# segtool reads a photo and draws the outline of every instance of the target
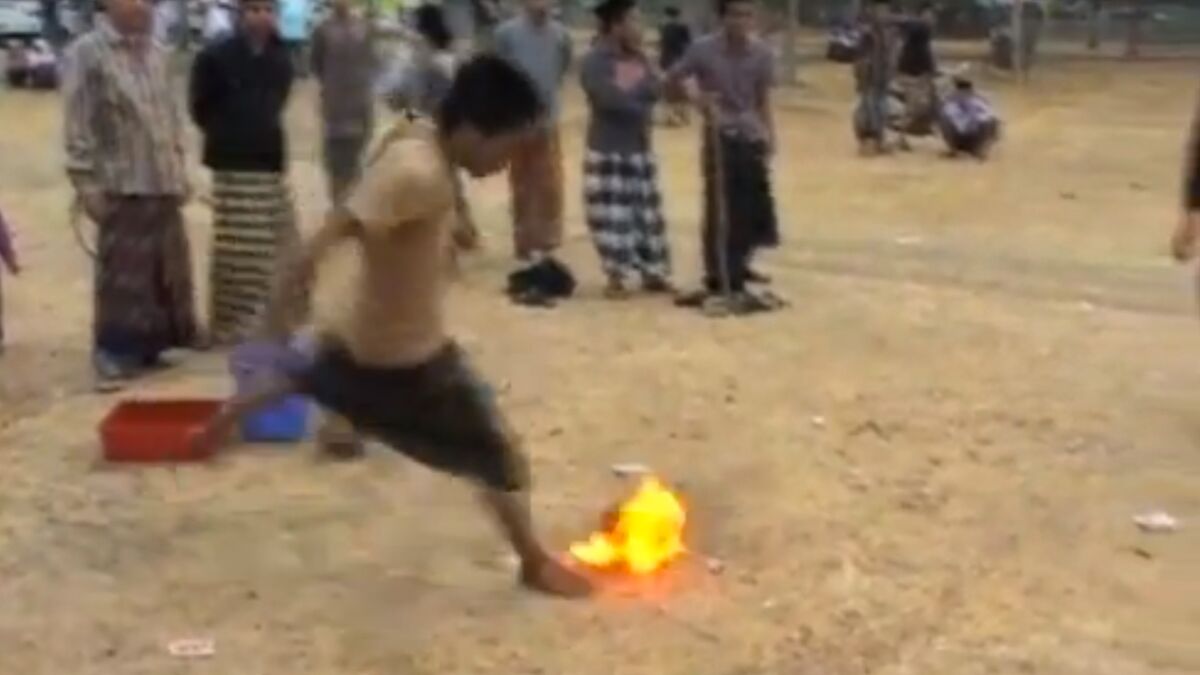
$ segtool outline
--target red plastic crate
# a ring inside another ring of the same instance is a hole
[[[154,401],[123,401],[112,409],[101,424],[100,431],[105,459],[116,462],[180,462],[205,460],[209,454],[195,452],[192,447],[192,440],[220,410],[223,402],[215,400],[158,400]]]

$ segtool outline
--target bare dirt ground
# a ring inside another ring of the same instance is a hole
[[[621,488],[606,471],[612,461],[642,460],[684,486],[693,512],[692,548],[727,563],[723,575],[690,561],[652,590],[569,605],[516,590],[503,548],[462,487],[379,447],[362,464],[330,466],[314,459],[309,447],[251,448],[208,466],[128,469],[101,465],[95,425],[115,400],[88,393],[89,262],[72,243],[58,152],[56,98],[5,92],[0,99],[0,203],[18,230],[29,274],[4,286],[10,347],[0,364],[0,673],[16,675],[506,673],[694,675],[941,674],[1162,675],[1200,672],[1200,439],[1198,333],[1189,277],[1163,260],[1164,239],[1176,215],[1180,147],[1196,83],[1192,65],[1063,65],[1020,90],[991,82],[1008,122],[1007,138],[990,164],[944,163],[927,143],[915,155],[863,162],[851,152],[846,73],[822,66],[804,72],[808,87],[779,96],[782,143],[776,179],[787,244],[763,262],[793,307],[749,320],[712,321],[649,299],[613,305],[600,299],[597,267],[579,217],[578,162],[582,111],[575,100],[567,114],[571,240],[564,253],[584,277],[581,298],[550,312],[513,308],[497,293],[508,265],[504,184],[494,179],[471,189],[490,247],[469,262],[453,297],[455,330],[497,387],[534,460],[540,523],[556,546],[582,535]],[[681,280],[694,280],[698,205],[695,130],[659,134],[668,207]],[[310,225],[322,202],[310,89],[303,87],[292,108],[294,179]],[[139,395],[222,395],[228,388],[222,358],[187,354],[181,367],[146,382]],[[171,659],[164,644],[189,635],[215,638],[217,656],[200,664]],[[1129,517],[1155,506],[1184,520],[1175,535],[1140,535]],[[189,212],[199,266],[207,243],[207,212],[197,204]]]

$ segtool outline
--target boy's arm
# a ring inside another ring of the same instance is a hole
[[[341,242],[357,234],[360,225],[345,209],[335,208],[327,216],[325,222],[314,235],[299,245],[285,261],[276,277],[267,309],[264,331],[269,338],[282,341],[287,339],[298,325],[306,319],[311,309],[311,296],[317,270],[322,260]]]

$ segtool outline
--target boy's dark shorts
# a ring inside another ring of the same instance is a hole
[[[451,342],[423,364],[401,367],[362,366],[340,345],[326,343],[318,351],[311,365],[295,376],[300,389],[325,408],[348,419],[358,431],[378,438],[394,449],[434,469],[470,478],[494,489],[511,492],[526,489],[530,481],[527,461],[517,448],[497,408],[490,388],[478,377],[459,348]]]

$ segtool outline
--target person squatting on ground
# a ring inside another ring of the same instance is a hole
[[[276,31],[274,0],[242,0],[239,27],[235,34],[202,50],[193,64],[190,92],[191,115],[204,137],[204,164],[213,171],[214,226],[210,274],[210,330],[213,341],[223,345],[237,342],[253,329],[266,301],[280,252],[295,241],[296,229],[292,198],[286,177],[286,144],[282,118],[293,80],[290,59]]]
[[[895,28],[891,22],[892,11],[890,0],[869,0],[860,34],[859,54],[854,66],[858,100],[853,117],[854,130],[863,156],[876,156],[888,152],[887,137],[888,105],[889,90],[895,66],[896,44]]]
[[[667,6],[664,11],[664,19],[659,28],[659,65],[663,73],[669,71],[683,56],[692,45],[692,33],[690,27],[682,20],[679,9],[674,6]],[[685,95],[681,95],[678,90],[666,91],[666,114],[665,121],[668,126],[683,126],[690,122],[690,105]]]
[[[333,202],[338,202],[358,176],[364,150],[371,140],[373,128],[373,82],[376,66],[372,26],[354,11],[354,0],[334,0],[330,16],[314,31],[311,54],[311,67],[320,85],[320,100],[323,135],[323,156],[330,198]]]
[[[954,90],[941,105],[939,117],[940,132],[947,147],[947,155],[952,158],[964,153],[980,160],[986,159],[991,148],[999,138],[1000,123],[994,109],[988,101],[976,91],[972,82],[965,78],[959,77],[954,80]]]
[[[343,418],[347,435],[370,434],[432,468],[470,478],[480,486],[483,498],[521,559],[521,581],[536,589],[565,596],[587,595],[591,584],[556,560],[534,536],[528,498],[529,468],[512,432],[496,407],[494,396],[443,328],[443,305],[446,282],[446,242],[456,215],[454,171],[462,168],[477,178],[500,172],[540,122],[544,109],[534,84],[503,59],[485,54],[466,62],[459,71],[436,117],[436,123],[402,120],[364,169],[363,177],[340,206],[335,206],[321,227],[298,251],[277,284],[266,326],[269,339],[284,345],[308,312],[308,298],[321,261],[343,243],[357,244],[362,272],[343,320],[319,329],[315,356],[305,365],[266,379],[232,399],[197,441],[199,450],[219,445],[246,413],[300,391]]]
[[[508,172],[513,212],[514,255],[531,271],[550,265],[565,270],[553,257],[563,239],[563,175],[559,128],[560,90],[572,60],[572,47],[570,37],[564,26],[551,16],[549,0],[523,0],[521,12],[501,25],[497,30],[494,42],[495,52],[512,63],[534,82],[547,112],[541,128],[514,155]],[[514,295],[514,300],[526,304],[543,305],[555,294],[550,288],[533,285]]]
[[[191,260],[181,210],[190,193],[186,173],[183,118],[175,100],[166,53],[151,40],[151,5],[145,0],[107,0],[106,16],[98,17],[93,30],[73,43],[67,54],[64,82],[66,168],[81,207],[98,228],[94,276],[93,365],[99,390],[114,390],[128,379],[158,365],[160,353],[175,347],[193,346],[197,338]]]
[[[897,83],[900,87],[904,101],[904,112],[897,128],[900,149],[909,150],[907,135],[926,136],[933,133],[938,113],[938,104],[935,78],[937,74],[937,67],[932,44],[936,18],[936,9],[931,1],[924,0],[915,15],[901,20],[900,27],[903,33],[903,41],[899,55],[897,69]]]
[[[2,213],[0,213],[0,355],[4,353],[5,345],[4,316],[3,307],[3,273],[5,269],[14,276],[18,276],[22,270],[16,251],[13,234]]]
[[[643,51],[640,19],[634,0],[605,0],[595,7],[601,34],[581,63],[580,78],[590,109],[583,174],[586,219],[608,280],[606,295],[611,298],[625,297],[627,281],[640,278],[644,291],[669,292],[670,257],[661,205],[657,164],[651,148],[652,113],[661,88],[661,77]]]
[[[705,294],[714,295],[729,290],[746,310],[767,308],[756,306],[761,299],[746,292],[747,283],[766,283],[770,280],[750,267],[752,256],[761,248],[775,246],[780,242],[770,175],[770,163],[776,140],[769,95],[774,84],[774,67],[772,51],[753,34],[757,8],[755,0],[718,0],[721,29],[697,41],[667,75],[668,86],[679,86],[689,78],[695,78],[698,91],[694,92],[705,115],[703,148],[704,210],[703,242],[704,292],[682,299],[682,305],[703,302]],[[724,214],[718,212],[724,201]]]

